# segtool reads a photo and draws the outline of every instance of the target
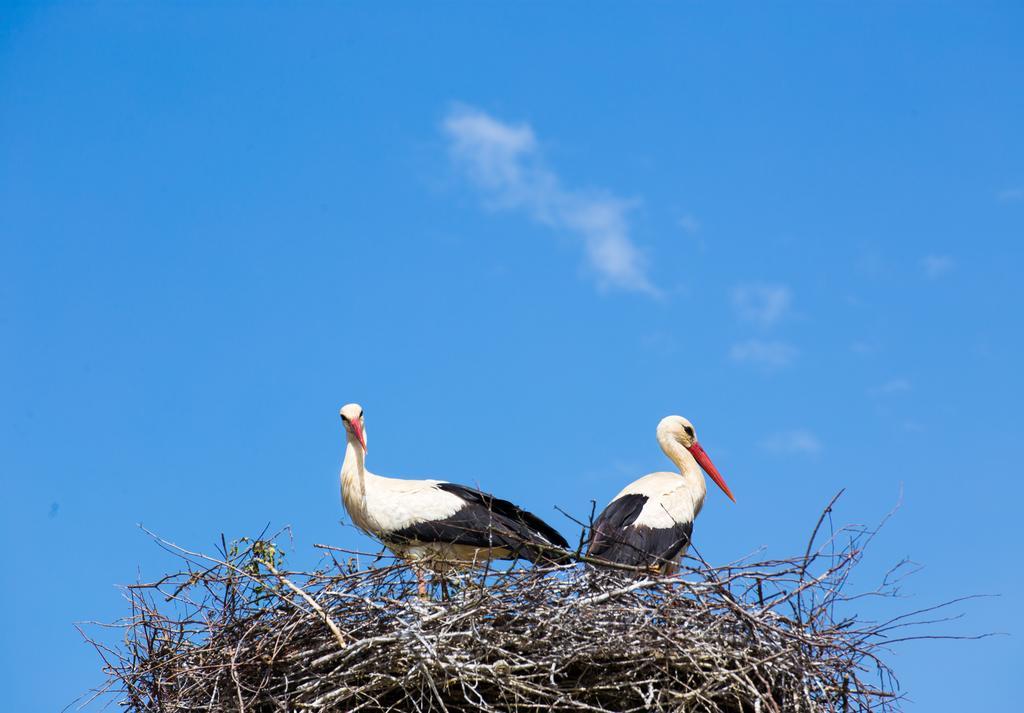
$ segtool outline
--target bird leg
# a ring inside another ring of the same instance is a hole
[[[417,578],[419,598],[428,599],[429,597],[426,580],[420,567],[413,565],[413,568]]]

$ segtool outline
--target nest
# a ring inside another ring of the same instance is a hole
[[[105,690],[130,711],[455,711],[564,710],[609,711],[895,711],[900,700],[895,679],[880,655],[909,619],[904,615],[885,622],[865,622],[849,612],[860,596],[894,593],[891,576],[876,590],[855,596],[843,590],[873,530],[843,529],[816,545],[817,527],[805,554],[792,559],[761,561],[751,558],[719,567],[688,559],[676,577],[595,568],[578,561],[570,565],[454,573],[438,578],[432,599],[417,597],[415,576],[404,563],[379,559],[370,567],[359,566],[364,557],[323,545],[323,565],[314,572],[287,571],[274,537],[221,545],[216,555],[204,555],[158,540],[182,559],[181,572],[125,589],[132,613],[120,623],[124,639],[114,647],[95,642],[109,677]]]

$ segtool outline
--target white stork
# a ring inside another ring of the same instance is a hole
[[[590,557],[620,564],[647,568],[662,574],[670,574],[675,572],[690,543],[694,520],[701,510],[706,494],[706,486],[701,467],[734,503],[735,498],[697,439],[692,424],[685,418],[673,415],[662,419],[657,428],[657,441],[666,455],[679,469],[679,473],[655,472],[635,480],[615,496],[593,524],[588,552]]]
[[[370,473],[365,466],[367,441],[363,408],[357,404],[347,404],[339,410],[347,435],[346,451],[340,474],[342,501],[353,522],[363,531],[380,541],[397,555],[416,563],[420,561],[463,565],[482,564],[491,559],[559,560],[552,547],[567,549],[568,543],[558,532],[538,517],[509,502],[473,488],[437,480],[410,480],[385,477]],[[426,587],[419,569],[415,566],[421,595],[426,595]]]

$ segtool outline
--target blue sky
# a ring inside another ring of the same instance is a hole
[[[658,419],[673,412],[688,416],[737,497],[735,506],[713,491],[694,534],[705,558],[723,563],[763,546],[773,556],[799,552],[820,508],[839,488],[848,488],[835,521],[874,523],[902,499],[902,507],[873,545],[856,587],[905,556],[924,566],[905,586],[900,611],[976,592],[1002,595],[959,608],[968,616],[934,633],[1010,632],[981,642],[927,642],[899,647],[891,658],[914,711],[983,710],[1016,703],[1024,579],[1016,566],[1020,499],[1024,200],[1024,12],[1016,3],[825,4],[769,10],[740,5],[610,3],[394,5],[305,4],[293,13],[232,5],[75,5],[4,4],[0,14],[0,450],[5,626],[0,652],[10,710],[58,710],[100,679],[97,660],[71,623],[126,613],[116,585],[160,574],[171,564],[136,524],[194,548],[288,523],[295,532],[294,564],[315,564],[314,542],[367,547],[367,539],[340,525],[337,473],[344,448],[337,407],[354,399],[366,406],[371,466],[378,473],[479,483],[572,530],[553,505],[583,516],[636,476],[667,466],[653,438]]]

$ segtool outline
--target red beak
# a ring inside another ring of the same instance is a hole
[[[368,452],[365,439],[360,421],[356,420],[350,421],[353,432],[362,446],[365,452]]]
[[[707,454],[699,443],[695,441],[688,449],[700,466],[735,504],[735,499],[730,490]]]

